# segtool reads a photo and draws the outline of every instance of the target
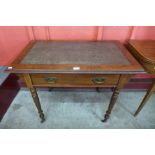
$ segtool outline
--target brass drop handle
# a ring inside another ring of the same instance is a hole
[[[58,79],[55,77],[46,77],[44,78],[47,83],[52,84],[56,83]]]
[[[96,84],[103,84],[104,83],[106,79],[103,77],[95,77],[97,78],[93,78],[92,81]]]

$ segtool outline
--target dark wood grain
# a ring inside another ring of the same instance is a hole
[[[107,65],[107,64],[102,63],[102,64],[61,64],[20,64],[21,61],[24,57],[29,51],[37,41],[31,41],[21,53],[10,66],[13,68],[6,71],[13,73],[56,73],[97,73],[101,74],[108,73],[116,73],[120,72],[122,73],[129,74],[144,73],[144,71],[142,67],[139,64],[124,47],[117,41],[101,41],[99,42],[107,43],[111,42],[116,44],[118,46],[125,57],[125,59],[129,61],[131,63],[127,64],[120,64],[122,63],[117,64],[113,64],[112,60],[111,63]],[[73,70],[73,67],[77,67],[76,66],[80,67],[80,70],[77,71]],[[93,41],[89,41],[90,45],[92,42]]]
[[[130,79],[132,75],[121,75],[118,82],[116,87],[114,89],[113,94],[111,98],[110,103],[108,107],[108,111],[107,109],[105,116],[104,114],[104,120],[102,120],[102,122],[106,122],[109,118],[113,108],[116,103],[118,96],[120,92],[120,91],[129,80]]]
[[[34,47],[36,51],[40,46],[35,46],[40,41],[31,41],[25,48],[21,53],[12,63],[6,71],[9,72],[18,74],[25,82],[30,91],[37,108],[40,115],[41,120],[44,121],[44,116],[37,93],[36,87],[81,87],[93,87],[97,88],[102,87],[113,87],[115,88],[107,111],[105,115],[105,122],[109,117],[118,97],[120,91],[128,81],[133,74],[140,73],[145,73],[143,68],[139,64],[134,57],[130,54],[126,48],[117,41],[77,41],[78,47],[75,41],[60,41],[63,42],[61,45],[59,41],[56,41],[60,44],[54,43],[50,47],[57,44],[57,46],[52,47],[56,50],[61,51],[61,53],[56,53],[52,55],[52,59],[50,56],[50,50],[47,50],[50,58],[47,65],[46,60],[42,61],[39,59],[39,64],[37,59],[37,61],[31,61],[32,55],[28,57],[26,56],[32,51]],[[82,51],[81,54],[75,54],[78,58],[78,63],[71,63],[76,61],[76,60],[72,52],[69,60],[65,55],[65,58],[68,61],[64,61],[64,56],[65,49],[68,49],[71,51],[78,52],[77,47]],[[59,57],[60,61],[52,61],[53,55],[57,55]],[[34,52],[38,54],[41,49],[42,50],[46,51],[46,46],[43,46],[37,51]],[[54,41],[42,41],[42,44],[47,43],[49,48],[49,44]],[[69,62],[62,65],[61,59],[65,62]],[[44,57],[44,53],[43,55],[39,55],[39,58]],[[84,50],[89,51],[83,55]],[[54,62],[60,62],[59,64],[55,64]],[[70,60],[73,56],[74,61]],[[88,60],[86,54],[90,54],[88,56]],[[82,63],[80,60],[80,55],[82,60]],[[79,70],[75,70],[75,66]],[[94,54],[96,50],[97,55]],[[34,62],[32,63],[25,63],[27,62]],[[86,49],[87,46],[90,49]],[[80,46],[80,44],[83,45],[85,46]],[[87,63],[84,61],[87,60]],[[86,58],[82,58],[84,56]],[[96,49],[93,51],[91,50]],[[24,62],[25,64],[21,63]],[[97,51],[100,50],[100,52]],[[114,60],[117,59],[117,61]],[[67,43],[67,48],[66,48]]]
[[[155,40],[129,40],[127,46],[128,48],[133,55],[139,62],[144,68],[146,72],[147,72],[151,74],[155,74]],[[151,86],[148,90],[145,96],[139,106],[134,115],[135,116],[137,116],[139,112],[140,112],[151,96],[153,92],[155,89],[155,81],[153,81]]]
[[[134,116],[137,116],[138,114],[142,109],[149,99],[155,90],[155,81],[154,81],[151,86],[148,90],[146,94],[138,108],[134,114]]]
[[[41,107],[41,106],[37,92],[35,87],[33,87],[31,78],[29,74],[24,74],[22,75],[24,79],[28,89],[30,90],[32,97],[36,106],[38,110],[39,115],[41,119],[41,122],[44,122],[45,120],[42,108]]]
[[[150,62],[155,63],[155,40],[130,40],[129,43],[132,47],[133,48],[138,51],[137,54],[139,54],[141,57],[142,58],[147,61]]]
[[[128,42],[127,46],[130,51],[137,60],[144,68],[148,73],[155,74],[155,40],[142,40],[144,41],[136,40],[132,40],[128,41]]]

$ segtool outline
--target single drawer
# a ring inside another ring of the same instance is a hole
[[[30,74],[32,81],[33,85],[38,85],[43,86],[41,85],[48,86],[79,86],[77,85],[84,86],[91,86],[96,85],[100,86],[105,85],[116,85],[118,81],[119,77],[119,75],[110,75],[92,74],[49,74],[45,73],[47,74]]]

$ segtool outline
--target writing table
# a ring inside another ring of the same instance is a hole
[[[104,117],[103,122],[107,121],[114,106],[119,93],[121,88],[126,84],[133,74],[142,73],[144,72],[143,68],[139,65],[135,59],[119,42],[115,41],[31,41],[16,59],[8,67],[7,71],[9,72],[18,74],[25,82],[32,95],[35,104],[37,108],[42,122],[45,120],[42,108],[37,94],[36,87],[93,87],[97,88],[102,87],[114,87],[113,94],[110,101],[108,108]]]

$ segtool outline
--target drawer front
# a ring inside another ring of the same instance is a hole
[[[72,86],[81,85],[89,86],[92,85],[116,85],[118,81],[119,77],[119,75],[108,75],[94,74],[90,75],[92,74],[30,74],[33,84],[34,85],[54,86],[64,86],[68,85],[69,86],[74,85]]]

